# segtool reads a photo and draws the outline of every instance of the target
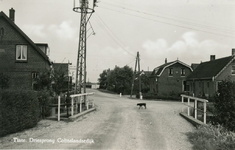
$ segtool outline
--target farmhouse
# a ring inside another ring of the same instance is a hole
[[[165,96],[171,94],[178,94],[187,89],[185,82],[187,76],[193,71],[191,67],[188,65],[178,60],[173,61],[171,62],[167,62],[167,58],[165,61],[165,64],[159,66],[154,69],[150,78],[150,91],[153,92],[157,93],[158,95]]]
[[[12,7],[9,11],[9,18],[5,13],[1,11],[0,14],[0,72],[9,76],[9,84],[10,88],[16,88],[33,89],[37,75],[40,72],[50,68],[52,64],[49,59],[47,55],[48,49],[48,44],[40,44],[36,45],[15,23],[15,11]]]
[[[195,96],[200,97],[211,97],[217,92],[219,83],[220,82],[229,78],[233,81],[235,81],[235,49],[232,50],[232,55],[230,56],[218,59],[214,58],[216,57],[215,55],[211,55],[210,61],[204,62],[199,65],[187,78],[187,85],[189,85],[189,92]]]

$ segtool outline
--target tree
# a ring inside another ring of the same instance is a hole
[[[235,92],[235,83],[230,80],[226,80],[219,83],[218,92],[218,93],[215,97],[215,106],[214,119],[214,123],[216,124],[220,124],[229,130],[235,131]]]
[[[52,78],[53,82],[53,88],[57,95],[60,95],[63,91],[66,86],[66,88],[68,87],[66,83],[66,79],[67,77],[65,73],[65,72],[60,69],[56,70],[54,70]]]
[[[100,74],[100,76],[99,81],[102,82],[102,85],[105,85],[105,88],[110,91],[116,92],[117,93],[121,93],[125,94],[130,93],[132,77],[133,75],[133,71],[130,67],[126,66],[125,66],[122,68],[116,66],[113,70],[104,70],[102,74]]]
[[[39,73],[35,81],[36,81],[35,90],[36,90],[40,91],[45,89],[50,90],[52,81],[51,70],[47,70],[47,69]]]
[[[106,69],[108,70],[103,70],[103,72],[99,75],[100,77],[98,80],[100,84],[100,88],[102,89],[106,89],[107,87],[107,80],[108,74],[110,71],[110,69]]]

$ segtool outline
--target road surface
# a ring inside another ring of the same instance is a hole
[[[35,128],[13,134],[0,138],[0,148],[3,149],[100,149],[104,150],[109,149],[136,150],[134,149],[147,150],[188,150],[192,149],[192,146],[184,133],[190,132],[195,130],[193,126],[180,116],[179,113],[183,107],[180,102],[150,101],[144,100],[147,105],[147,109],[140,109],[135,105],[139,102],[143,102],[143,100],[130,99],[127,96],[119,97],[119,95],[104,93],[95,90],[95,95],[89,98],[95,99],[97,110],[73,122],[71,122],[43,120]]]

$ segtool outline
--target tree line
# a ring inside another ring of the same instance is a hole
[[[103,70],[103,72],[98,76],[100,76],[98,80],[100,84],[100,89],[103,89],[117,93],[128,94],[130,94],[132,85],[134,72],[133,69],[126,65],[127,66],[121,67],[115,66],[115,68],[113,69],[109,69]],[[139,74],[138,73],[134,76],[136,77],[134,80],[134,86],[133,90],[134,94],[137,94],[139,91],[139,81],[141,77],[141,82],[142,92],[150,90],[149,89],[149,80],[147,76],[143,75],[139,78]]]

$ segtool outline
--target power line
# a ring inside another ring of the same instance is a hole
[[[218,28],[218,24],[216,28],[213,24],[206,22],[205,21],[206,25],[204,24],[202,24],[197,22],[201,22],[197,20],[188,19],[190,18],[181,17],[174,15],[164,14],[166,13],[161,13],[161,14],[170,16],[171,18],[163,16],[153,14],[144,12],[142,11],[137,10],[129,8],[126,7],[126,3],[125,6],[125,7],[119,5],[113,4],[109,2],[103,2],[105,3],[101,3],[103,4],[107,3],[108,4],[111,6],[117,7],[120,8],[131,11],[144,14],[147,15],[153,16],[165,19],[178,21],[182,22],[182,21],[190,23],[193,23],[197,25],[206,27],[212,29],[210,28],[214,28],[218,30],[224,30],[221,32],[235,32],[235,30],[229,29],[226,28],[221,26],[219,27]],[[176,16],[178,19],[179,20],[175,19],[174,19]],[[173,18],[172,19],[172,16],[175,17]],[[207,25],[210,24],[212,25]],[[112,2],[114,2],[113,0]],[[158,11],[157,13],[159,13]],[[189,21],[190,20],[192,21]]]
[[[92,29],[92,33],[91,33],[87,36],[87,40],[91,35],[95,35],[94,29],[93,28],[90,22],[91,21],[88,21],[90,26],[90,27],[87,31],[87,32],[91,29]]]
[[[121,43],[119,39],[115,34],[107,25],[101,18],[102,17],[98,17],[100,16],[96,13],[95,15],[96,15],[99,21],[103,24],[104,28],[102,28],[114,41],[115,43],[119,45],[122,49],[132,56],[135,57],[135,55],[134,55],[125,49],[120,43]]]
[[[235,38],[235,36],[231,36],[223,34],[216,33],[212,32],[199,29],[194,28],[181,25],[178,25],[176,24],[163,21],[155,20],[157,19],[152,19],[145,17],[140,16],[128,13],[127,13],[120,11],[111,9],[104,7],[100,6],[98,7],[113,11],[128,15],[144,19],[157,22],[169,25],[178,27],[188,29],[202,32],[211,34],[218,35],[231,38]]]

